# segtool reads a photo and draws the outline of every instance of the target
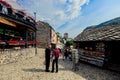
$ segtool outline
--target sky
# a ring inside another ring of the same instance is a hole
[[[12,4],[14,8],[21,9],[25,10],[32,14],[34,17],[34,11],[36,14],[36,20],[39,21],[43,21],[48,23],[53,27],[55,31],[61,33],[63,35],[64,33],[68,33],[69,37],[70,38],[74,38],[79,34],[86,28],[93,25],[97,25],[101,23],[117,17],[120,17],[120,0],[6,0],[8,1]],[[16,7],[16,5],[11,3],[15,2],[20,6]]]

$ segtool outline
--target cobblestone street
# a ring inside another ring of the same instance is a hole
[[[45,72],[45,65],[43,64],[44,60],[44,49],[37,49],[37,52],[38,54],[28,58],[18,60],[18,61],[12,63],[6,64],[0,66],[0,80],[120,80],[120,74],[106,70],[104,70],[100,68],[93,66],[91,66],[87,64],[80,63],[79,67],[79,71],[74,72],[74,71],[71,70],[72,64],[72,62],[67,60],[65,60],[63,61],[60,57],[59,62],[59,71],[60,72],[56,73]],[[50,69],[51,71],[51,66]]]

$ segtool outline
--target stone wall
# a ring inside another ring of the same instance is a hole
[[[6,64],[9,63],[15,62],[22,59],[22,60],[25,59],[35,56],[35,48],[24,48],[26,49],[21,49],[17,50],[11,49],[0,52],[0,65]]]

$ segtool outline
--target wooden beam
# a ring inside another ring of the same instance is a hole
[[[1,23],[11,26],[16,27],[16,24],[10,21],[5,18],[0,16],[0,23]]]

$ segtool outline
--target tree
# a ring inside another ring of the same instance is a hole
[[[66,44],[65,44],[67,47],[75,44],[74,43],[71,39],[70,41],[66,41]]]

